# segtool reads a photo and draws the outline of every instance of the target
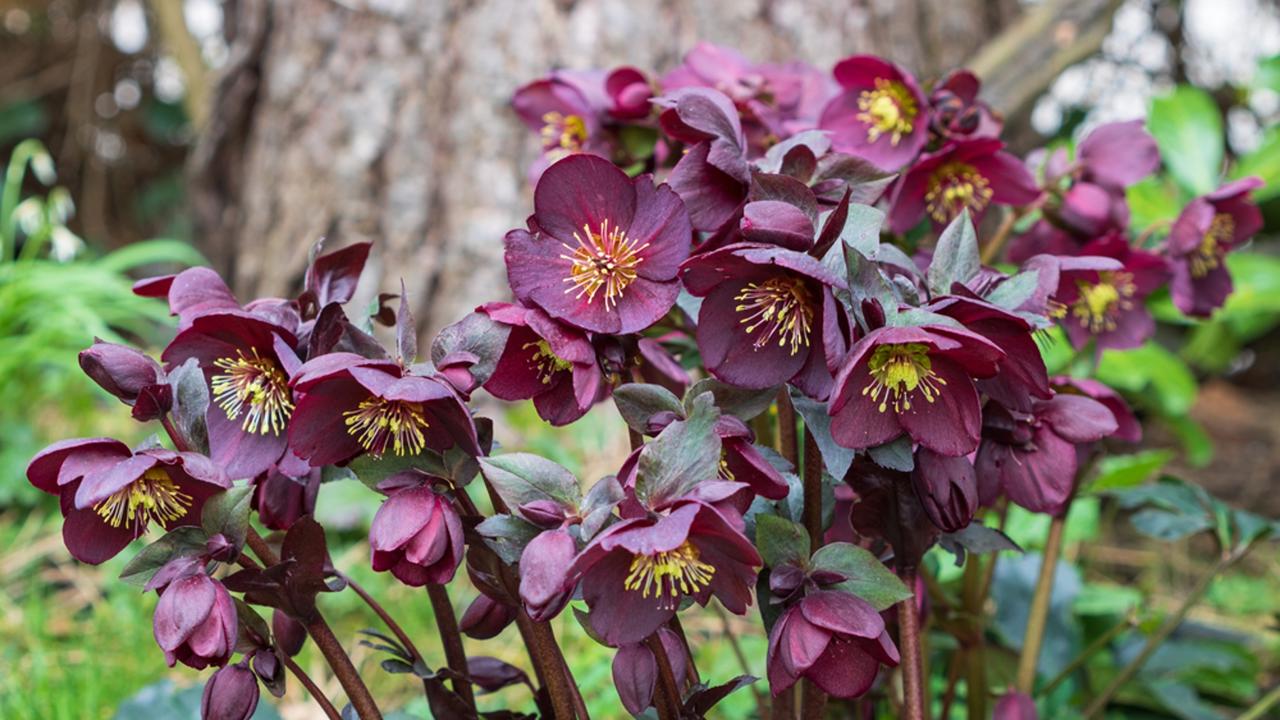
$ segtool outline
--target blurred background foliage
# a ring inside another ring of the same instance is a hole
[[[32,453],[55,438],[106,434],[136,441],[144,431],[79,372],[75,355],[96,337],[158,350],[173,327],[162,304],[130,294],[136,278],[203,262],[192,241],[184,174],[207,103],[210,74],[226,61],[228,0],[7,0],[0,11],[0,391],[0,574],[0,718],[185,717],[199,704],[199,685],[193,673],[166,670],[150,636],[154,598],[115,581],[125,556],[96,569],[72,563],[60,544],[56,503],[30,488],[21,473]],[[1098,373],[1132,400],[1144,417],[1148,438],[1136,453],[1109,457],[1098,466],[1089,496],[1072,507],[1047,647],[1061,663],[1123,621],[1148,629],[1186,593],[1214,556],[1213,537],[1191,532],[1158,542],[1122,521],[1113,496],[1172,471],[1230,503],[1272,518],[1280,511],[1280,289],[1280,72],[1280,10],[1263,0],[1125,0],[1100,52],[1064,70],[1013,135],[1018,150],[1071,141],[1098,122],[1146,115],[1166,168],[1128,191],[1136,227],[1166,224],[1190,198],[1229,178],[1258,174],[1267,184],[1256,194],[1268,224],[1253,244],[1228,258],[1237,289],[1224,308],[1208,321],[1189,323],[1164,296],[1152,299],[1161,332],[1142,349],[1104,354]],[[1280,679],[1280,560],[1268,549],[1218,578],[1188,622],[1122,694],[1136,718],[1217,718],[1252,702]],[[334,561],[389,605],[429,655],[440,653],[426,597],[369,570],[364,534],[379,499],[351,481],[326,485],[317,512],[333,534]],[[591,481],[614,470],[628,448],[624,427],[607,404],[567,431],[544,427],[529,407],[484,409],[498,415],[504,446],[542,453]],[[1012,675],[1028,597],[1040,566],[1037,551],[1048,521],[1014,509],[1005,529],[1029,554],[1002,558],[995,581],[996,631]],[[764,641],[757,624],[704,612],[686,622],[704,671],[718,678],[744,671],[763,676]],[[611,652],[587,640],[569,613],[555,627],[596,718],[622,717],[609,676]],[[354,656],[382,697],[415,718],[428,713],[412,683],[378,670],[374,652],[358,647]],[[349,593],[322,600],[347,644],[377,620]],[[297,687],[280,702],[262,704],[258,718],[306,718],[313,711]],[[1096,655],[1086,671],[1103,678],[1137,648],[1121,641],[1114,658]],[[340,688],[309,647],[299,661],[332,694]],[[471,648],[523,665],[518,645],[494,640]],[[750,718],[755,702],[742,691],[721,706],[724,718]],[[1061,340],[1043,345],[1051,369],[1070,370],[1067,344]],[[939,582],[947,587],[960,577],[948,555],[928,559]],[[514,687],[483,708],[525,701]],[[453,600],[460,612],[474,592],[461,580]],[[1065,681],[1053,697],[1063,701],[1077,688]],[[731,636],[748,661],[742,668]]]

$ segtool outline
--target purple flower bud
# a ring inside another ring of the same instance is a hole
[[[179,661],[197,670],[213,665],[222,666],[229,660],[235,648],[238,626],[236,612],[231,596],[221,583],[202,573],[177,579],[165,589],[155,610],[153,625],[155,639],[164,652],[168,665],[172,667]]]
[[[254,673],[242,663],[221,668],[212,675],[206,683],[201,702],[201,720],[248,720],[253,714],[258,704],[260,693]]]
[[[139,392],[131,413],[132,417],[139,422],[144,422],[159,419],[172,408],[173,400],[173,391],[172,386],[166,383],[161,383],[144,386]]]
[[[1010,692],[1003,696],[998,702],[993,712],[993,720],[1037,720],[1038,716],[1034,701],[1026,695],[1015,692]]]
[[[483,640],[495,637],[515,619],[517,612],[516,608],[501,603],[482,593],[474,600],[461,617],[459,627],[464,634],[474,639]]]
[[[612,672],[614,683],[624,707],[633,715],[639,715],[652,705],[654,691],[656,687],[658,669],[656,657],[645,643],[631,643],[620,647],[613,661]],[[687,670],[686,654],[682,643],[673,631],[663,627],[657,631],[678,687],[683,687]]]
[[[518,507],[519,514],[532,523],[544,529],[554,529],[559,527],[564,523],[566,516],[564,508],[557,502],[547,499],[540,499],[523,504]]]
[[[794,565],[787,564],[773,569],[770,573],[769,584],[771,593],[778,598],[787,598],[802,586],[805,580],[805,574],[802,569]]]
[[[531,618],[537,621],[549,620],[561,611],[570,598],[572,587],[567,580],[567,573],[578,551],[572,536],[565,530],[550,530],[540,534],[525,547],[520,559],[520,596]]]
[[[371,525],[370,536],[373,569],[377,571],[391,571],[396,578],[408,585],[418,587],[431,583],[444,584],[452,579],[463,557],[464,541],[461,519],[450,501],[425,485],[397,490],[380,507]]]
[[[307,636],[304,626],[280,610],[275,609],[272,616],[272,632],[277,645],[283,653],[291,657],[298,655],[304,644]]]
[[[205,552],[212,559],[224,562],[233,562],[239,555],[239,550],[224,533],[218,533],[208,538],[206,542]]]
[[[976,477],[972,463],[965,456],[947,457],[922,447],[916,452],[915,466],[912,476],[917,497],[933,524],[944,532],[956,532],[969,525],[978,506],[978,491]]]
[[[79,363],[85,373],[106,391],[127,404],[133,405],[143,388],[157,383],[162,374],[159,364],[144,353],[126,346],[96,340],[93,345],[79,354]]]
[[[870,689],[882,664],[896,666],[899,661],[898,651],[885,629],[883,618],[866,602],[851,593],[827,590],[810,594],[788,610],[775,624],[770,636],[767,667],[771,690],[775,696],[796,683],[802,677],[807,678],[834,698],[859,697]]]

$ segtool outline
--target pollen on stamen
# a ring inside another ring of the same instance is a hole
[[[418,455],[426,446],[425,431],[429,428],[420,403],[371,397],[358,404],[357,408],[343,413],[346,429],[371,456],[380,457],[389,450],[396,456]]]
[[[545,339],[523,344],[522,349],[536,348],[529,361],[529,366],[535,373],[542,384],[549,385],[556,373],[572,369],[572,363],[556,356]]]
[[[165,525],[175,522],[186,515],[193,502],[192,496],[181,491],[166,471],[153,467],[132,483],[112,494],[94,506],[94,512],[112,527],[118,528],[127,524],[132,526],[137,534],[144,532],[153,521]]]
[[[881,345],[874,350],[868,364],[871,379],[860,393],[878,403],[877,410],[882,413],[892,407],[895,412],[911,411],[912,407],[912,394],[918,392],[928,403],[932,403],[941,395],[941,387],[948,383],[933,370],[927,346],[919,343]]]
[[[875,89],[861,91],[857,102],[860,112],[854,117],[867,125],[867,133],[869,142],[876,142],[882,135],[890,135],[890,145],[897,146],[903,137],[912,131],[917,110],[915,99],[908,88],[902,83],[883,78],[875,78]]]
[[[1079,297],[1071,306],[1070,311],[1072,316],[1092,334],[1114,331],[1117,327],[1117,318],[1120,313],[1133,307],[1132,298],[1136,292],[1131,273],[1104,271],[1099,273],[1099,279],[1097,283],[1077,282]]]
[[[578,152],[583,146],[588,138],[588,134],[585,122],[582,117],[575,114],[565,115],[559,112],[552,111],[544,114],[541,119],[544,124],[540,132],[544,148],[548,150],[558,150],[567,153]]]
[[[235,358],[219,358],[213,365],[224,372],[210,376],[210,388],[213,401],[223,410],[229,420],[236,420],[243,414],[242,429],[247,433],[278,434],[284,430],[294,407],[289,390],[287,378],[274,360],[261,357],[255,347],[248,357],[239,349]]]
[[[1191,255],[1189,261],[1190,272],[1194,278],[1201,278],[1205,276],[1212,270],[1220,266],[1225,248],[1229,246],[1235,232],[1235,222],[1231,215],[1224,213],[1220,213],[1215,215],[1209,227],[1195,251]]]
[[[943,165],[934,172],[928,182],[925,197],[926,208],[932,219],[939,223],[946,223],[957,217],[966,207],[972,215],[981,212],[990,202],[994,193],[990,186],[989,180],[969,164],[958,162],[950,162]]]
[[[700,554],[696,547],[687,541],[673,550],[647,555],[636,555],[631,562],[628,574],[624,582],[624,588],[629,591],[640,591],[643,598],[648,598],[651,592],[663,608],[674,608],[680,597],[697,593],[709,585],[715,573],[715,567],[699,560]]]
[[[760,283],[750,282],[733,298],[741,303],[734,307],[736,312],[746,314],[739,322],[746,325],[746,333],[756,335],[753,344],[756,349],[763,347],[775,338],[779,347],[789,347],[791,356],[809,345],[814,315],[810,293],[802,281],[794,278],[776,277]]]
[[[571,262],[570,275],[562,281],[571,284],[564,294],[577,292],[576,298],[586,297],[588,305],[593,301],[603,288],[605,310],[611,310],[622,296],[624,291],[637,277],[636,269],[644,260],[639,254],[648,247],[649,243],[638,244],[636,240],[628,238],[624,230],[615,226],[611,227],[606,218],[595,231],[584,224],[581,234],[575,232],[576,247],[561,243],[569,254],[562,254],[560,258]]]

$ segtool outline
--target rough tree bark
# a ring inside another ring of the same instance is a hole
[[[853,52],[877,52],[904,64],[926,79],[959,65],[1020,15],[1018,0],[657,0],[234,0],[226,6],[231,53],[213,94],[210,118],[191,164],[192,198],[201,247],[243,294],[281,294],[299,282],[309,247],[322,236],[334,247],[359,240],[376,240],[373,270],[388,290],[403,276],[422,324],[433,330],[505,291],[500,239],[530,211],[525,171],[537,148],[506,105],[515,87],[555,66],[583,67],[631,64],[644,68],[670,68],[699,39],[731,45],[760,60],[800,57],[824,67]],[[1073,4],[1105,9],[1106,0],[1081,0]]]

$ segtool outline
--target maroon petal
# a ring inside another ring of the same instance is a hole
[[[810,622],[802,613],[791,619],[779,640],[778,647],[779,658],[788,673],[794,675],[802,675],[817,662],[827,648],[832,639],[832,633]]]
[[[118,491],[130,485],[158,463],[157,458],[149,454],[137,454],[102,470],[88,474],[81,483],[76,494],[76,508],[81,509],[89,508],[99,503]]]
[[[375,551],[390,551],[399,550],[417,535],[435,515],[436,496],[430,489],[425,487],[407,488],[396,492],[383,502],[376,513],[370,527],[369,539],[371,548]]]
[[[661,626],[675,614],[674,609],[662,607],[658,599],[652,596],[645,598],[639,590],[625,590],[625,580],[629,572],[632,556],[625,552],[615,551],[593,567],[583,579],[582,594],[590,609],[589,621],[592,627],[607,643],[615,646],[642,641]]]
[[[82,478],[85,474],[109,467],[130,456],[131,452],[125,443],[109,438],[85,438],[58,441],[41,450],[29,463],[26,472],[29,482],[42,491],[53,494],[59,494],[60,488]]]
[[[1127,187],[1155,171],[1160,165],[1159,150],[1153,137],[1144,129],[1142,120],[1104,124],[1090,132],[1080,144],[1077,155],[1091,178],[1116,187]]]
[[[654,187],[651,180],[646,176],[635,180],[636,209],[634,217],[626,235],[639,245],[649,244],[641,254],[642,261],[635,269],[639,277],[661,282],[675,278],[680,264],[688,257],[691,249],[693,231],[688,214],[680,197],[672,188],[665,184]]]
[[[845,447],[857,449],[877,446],[892,441],[903,434],[904,428],[897,415],[888,408],[882,412],[877,401],[862,392],[873,380],[867,362],[859,362],[848,366],[837,379],[829,411],[832,417],[831,432],[835,441]]]
[[[359,384],[348,378],[342,378],[315,385],[314,390],[304,395],[298,400],[289,427],[288,435],[289,447],[297,456],[309,462],[312,468],[345,462],[363,452],[363,447],[347,430],[343,413],[354,409],[370,395]]]
[[[611,666],[614,684],[624,708],[633,715],[639,716],[651,705],[657,677],[657,665],[652,651],[643,644],[629,644],[619,648]]]
[[[213,580],[202,574],[182,578],[169,585],[160,598],[155,610],[153,625],[155,640],[162,649],[170,652],[175,650],[187,641],[199,626],[208,620],[216,601],[216,591]]]
[[[605,221],[612,227],[629,228],[636,211],[636,194],[633,181],[610,161],[593,155],[576,154],[557,162],[545,171],[539,180],[534,193],[535,216],[541,230],[561,242],[573,243],[574,233],[581,234],[585,226],[596,232]]]
[[[1054,396],[1051,400],[1037,404],[1036,415],[1050,425],[1055,433],[1065,439],[1075,443],[1083,443],[1099,440],[1117,431],[1117,423],[1111,411],[1103,404],[1090,398],[1072,394],[1060,394]]]
[[[879,670],[879,662],[862,650],[861,643],[845,638],[837,638],[830,643],[823,654],[805,675],[826,693],[835,698],[851,698],[863,695],[871,688]]]
[[[235,479],[256,477],[278,462],[288,446],[288,439],[283,428],[278,432],[256,433],[243,430],[243,419],[230,420],[224,410],[212,402],[206,413],[210,454],[213,460],[223,466],[229,478]]]
[[[724,382],[744,388],[763,389],[782,384],[799,372],[807,360],[810,350],[792,353],[787,345],[771,340],[757,347],[757,336],[747,332],[749,326],[740,322],[745,316],[735,308],[741,303],[736,298],[744,289],[745,283],[722,284],[707,296],[700,309],[696,337],[703,361],[709,372]]]
[[[136,538],[133,525],[113,527],[107,523],[91,508],[79,509],[70,508],[64,518],[62,533],[64,544],[72,556],[82,562],[92,565],[98,565],[116,556]]]
[[[679,161],[668,177],[668,182],[684,203],[692,225],[697,230],[710,232],[718,229],[734,217],[747,195],[747,188],[745,184],[711,165],[708,158],[711,147],[710,141],[703,141],[693,146]]]
[[[932,368],[938,379],[946,382],[932,404],[917,397],[909,409],[897,413],[898,420],[913,440],[942,455],[955,456],[968,454],[977,448],[981,429],[981,409],[977,392],[972,379],[956,365],[941,357],[934,357]]]
[[[833,633],[875,639],[885,630],[883,618],[870,604],[855,595],[845,592],[828,590],[811,593],[802,600],[799,605],[806,620]]]

